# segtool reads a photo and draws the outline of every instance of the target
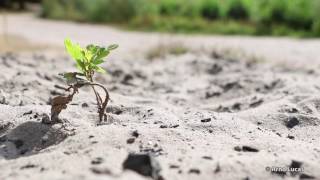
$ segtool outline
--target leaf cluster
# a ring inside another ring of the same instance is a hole
[[[118,47],[118,45],[114,44],[107,47],[107,48],[94,45],[91,44],[83,48],[78,44],[74,43],[68,38],[64,40],[65,47],[70,56],[76,61],[76,65],[79,71],[84,74],[89,81],[92,81],[92,77],[94,73],[95,72],[104,73],[106,72],[100,65],[105,62],[104,58],[108,56],[110,52]]]

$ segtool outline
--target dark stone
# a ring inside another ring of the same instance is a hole
[[[33,118],[36,119],[38,118],[39,114],[37,113],[35,114],[34,114]]]
[[[178,125],[173,125],[169,127],[171,128],[176,128],[180,126],[177,124]]]
[[[206,123],[206,122],[210,122],[211,120],[211,118],[205,118],[207,119],[202,119],[201,122]]]
[[[235,103],[232,107],[233,110],[237,110],[237,111],[241,110],[241,103]]]
[[[178,169],[180,167],[177,165],[170,165],[169,168],[172,169]]]
[[[240,152],[242,150],[240,146],[236,146],[235,145],[234,150]]]
[[[200,174],[201,173],[199,169],[193,168],[189,170],[190,175],[191,173],[196,174]]]
[[[112,174],[110,170],[105,168],[103,169],[95,167],[89,169],[91,170],[91,171],[96,174],[100,174],[111,175]]]
[[[127,144],[131,144],[135,142],[135,138],[131,138],[127,139]]]
[[[299,120],[295,117],[289,117],[289,119],[286,123],[286,127],[291,129],[292,128],[297,125],[299,124]]]
[[[301,168],[301,167],[303,163],[299,161],[292,160],[290,167],[291,168]]]
[[[288,135],[287,138],[294,140],[296,138],[294,136]]]
[[[139,134],[138,130],[134,130],[131,134],[133,137],[138,138],[140,134]]]
[[[228,82],[230,83],[225,83],[227,84],[223,85],[222,89],[223,88],[225,92],[226,92],[234,88],[235,88],[239,89],[243,87],[237,82]]]
[[[166,125],[160,125],[160,128],[168,128],[168,126]]]
[[[47,81],[52,81],[52,78],[47,75],[44,75],[44,79],[49,80]]]
[[[242,149],[243,152],[259,152],[259,150],[255,148],[248,146],[243,146]]]
[[[29,111],[28,111],[24,113],[23,112],[23,116],[32,114],[33,111],[31,110]]]
[[[136,172],[144,176],[151,177],[155,179],[159,179],[160,175],[161,168],[159,164],[153,156],[149,154],[129,154],[127,158],[123,163],[123,169],[127,170],[131,170]]]
[[[248,146],[242,146],[242,149],[240,146],[236,146],[235,145],[234,150],[240,152],[240,151],[247,152],[258,152],[259,150],[255,148]]]
[[[286,111],[289,113],[298,113],[298,109],[295,108],[291,108]]]
[[[50,117],[45,113],[41,115],[42,117],[41,122],[44,124],[50,124],[51,122]]]
[[[291,168],[301,168],[301,167],[303,163],[299,161],[293,160],[292,161],[290,167]],[[299,172],[298,171],[294,172],[296,171],[291,171],[291,175],[294,176],[298,174]]]
[[[206,92],[205,97],[207,99],[208,99],[212,97],[220,96],[222,94],[219,92]]]
[[[220,172],[221,170],[220,166],[221,165],[217,164],[216,169],[214,171],[215,174]]]
[[[91,161],[91,164],[95,165],[103,163],[104,159],[103,161],[103,158],[99,157],[96,158]]]
[[[86,108],[90,106],[86,103],[82,103],[81,107],[82,106],[84,108]]]
[[[207,160],[211,160],[214,159],[210,156],[204,156],[202,158]]]
[[[259,106],[264,102],[263,99],[258,99],[260,100],[257,100],[253,102],[249,105],[251,108],[254,108]]]
[[[28,164],[26,165],[21,167],[20,169],[28,169],[38,167],[36,165],[32,164]]]
[[[120,109],[118,109],[114,111],[114,114],[119,115],[123,113],[124,112]]]
[[[127,85],[131,85],[130,80],[131,82],[134,78],[131,74],[128,74],[124,75],[124,76],[121,82],[121,83]]]

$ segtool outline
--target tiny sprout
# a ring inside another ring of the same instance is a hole
[[[78,44],[73,43],[70,39],[66,38],[64,42],[66,50],[69,54],[76,62],[76,66],[79,72],[70,72],[60,73],[59,75],[63,77],[66,81],[68,88],[64,89],[69,92],[72,88],[72,93],[67,96],[58,96],[52,99],[51,116],[51,123],[56,123],[61,122],[58,116],[62,110],[67,108],[67,104],[71,102],[74,96],[78,91],[78,89],[84,86],[90,86],[94,92],[96,98],[99,116],[100,123],[107,119],[105,112],[109,99],[109,94],[106,88],[102,85],[98,83],[94,82],[93,78],[95,73],[107,73],[100,65],[105,62],[104,58],[108,56],[112,50],[118,48],[118,45],[111,45],[106,48],[91,44],[83,48]],[[103,100],[98,91],[96,91],[95,87],[101,87],[105,92],[105,99]]]

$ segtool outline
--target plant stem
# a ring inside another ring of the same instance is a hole
[[[102,102],[102,99],[98,92],[95,90],[94,86],[91,86],[95,94],[98,108],[99,109],[98,112],[101,108]],[[92,83],[93,83],[93,77],[92,79],[93,73],[91,73],[89,74],[87,79]]]
[[[103,120],[104,115],[109,99],[110,95],[109,97],[109,93],[107,89],[102,85],[98,83],[89,83],[89,86],[90,84],[93,88],[93,86],[97,86],[103,89],[104,90],[106,95],[105,98],[104,102],[101,105],[101,109],[100,107],[98,114],[99,112],[99,119],[101,123]]]

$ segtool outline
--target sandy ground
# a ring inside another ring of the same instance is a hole
[[[160,173],[162,179],[170,180],[181,179],[227,179],[320,179],[320,95],[320,75],[317,71],[320,61],[320,40],[303,40],[284,38],[267,38],[204,36],[191,36],[148,33],[125,32],[99,25],[92,25],[36,19],[31,15],[11,15],[7,16],[8,30],[11,37],[21,37],[28,47],[13,48],[21,44],[11,42],[14,53],[1,53],[0,64],[0,179],[8,180],[27,179],[150,179],[132,171],[123,169],[123,164],[129,153],[151,153],[162,169]],[[40,122],[50,114],[50,98],[65,93],[54,86],[64,84],[57,74],[61,72],[74,70],[73,61],[67,58],[61,46],[63,39],[68,36],[83,44],[95,42],[101,44],[117,43],[121,46],[110,58],[105,65],[108,75],[98,75],[96,80],[108,88],[112,99],[107,109],[110,124],[97,126],[98,121],[93,93],[87,88],[81,89],[73,101],[60,116],[66,120],[66,124],[47,125]],[[189,52],[179,55],[165,55],[152,60],[145,58],[145,54],[159,45],[165,46],[175,43],[188,47]],[[302,168],[302,172],[273,173],[265,169],[268,167],[281,167]],[[236,54],[225,55],[227,49]]]

